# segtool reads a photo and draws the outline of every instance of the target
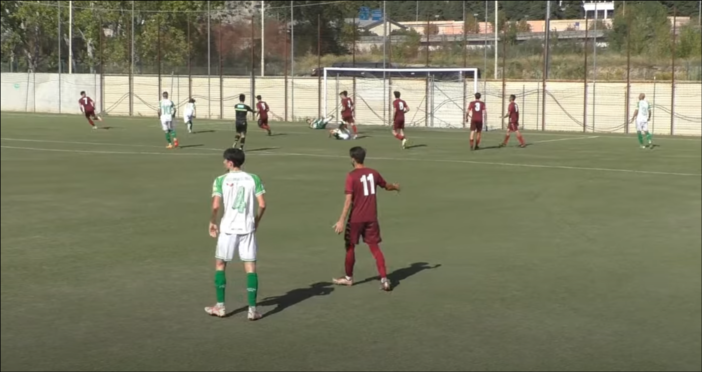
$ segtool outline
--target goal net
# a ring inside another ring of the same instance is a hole
[[[327,116],[332,115],[338,120],[341,110],[340,93],[346,91],[353,100],[355,107],[355,122],[361,125],[392,125],[393,113],[392,104],[394,91],[399,91],[403,100],[407,102],[410,112],[405,115],[405,126],[445,128],[461,128],[465,126],[464,120],[466,109],[478,87],[479,70],[475,68],[365,68],[324,67],[322,91],[322,114]]]

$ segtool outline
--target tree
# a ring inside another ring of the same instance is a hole
[[[479,21],[476,18],[473,14],[468,14],[465,21],[463,26],[467,33],[471,34],[475,33],[476,34],[480,33]]]
[[[626,14],[623,7],[616,11],[611,30],[608,33],[610,45],[615,51],[624,52],[629,48],[632,55],[667,56],[670,52],[671,25],[667,17],[667,9],[659,2],[641,2],[626,5]]]

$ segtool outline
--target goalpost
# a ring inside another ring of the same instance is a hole
[[[340,92],[347,91],[355,105],[356,124],[365,125],[392,125],[394,91],[399,91],[411,110],[405,116],[406,126],[416,126],[442,128],[463,128],[465,124],[465,114],[467,106],[478,89],[479,70],[475,68],[384,68],[338,67],[325,67],[323,71],[322,102],[322,115],[327,116],[334,115],[336,121],[340,120]]]

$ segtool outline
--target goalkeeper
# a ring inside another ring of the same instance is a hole
[[[307,123],[309,124],[310,129],[325,129],[327,124],[335,117],[332,115],[325,118],[320,118],[315,120],[309,119],[307,119]]]

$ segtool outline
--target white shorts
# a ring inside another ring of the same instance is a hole
[[[638,132],[648,132],[648,120],[644,119],[641,119],[637,118],[636,121],[636,127]]]
[[[233,234],[221,233],[218,238],[215,258],[228,262],[232,261],[237,250],[238,250],[240,260],[246,262],[255,262],[257,255],[257,241],[254,233],[244,234]]]
[[[161,121],[162,128],[164,132],[175,129],[174,128],[174,123],[172,119],[166,119],[162,118]]]
[[[183,118],[184,120],[184,122],[190,122],[194,118],[194,114],[190,113],[186,113]]]

